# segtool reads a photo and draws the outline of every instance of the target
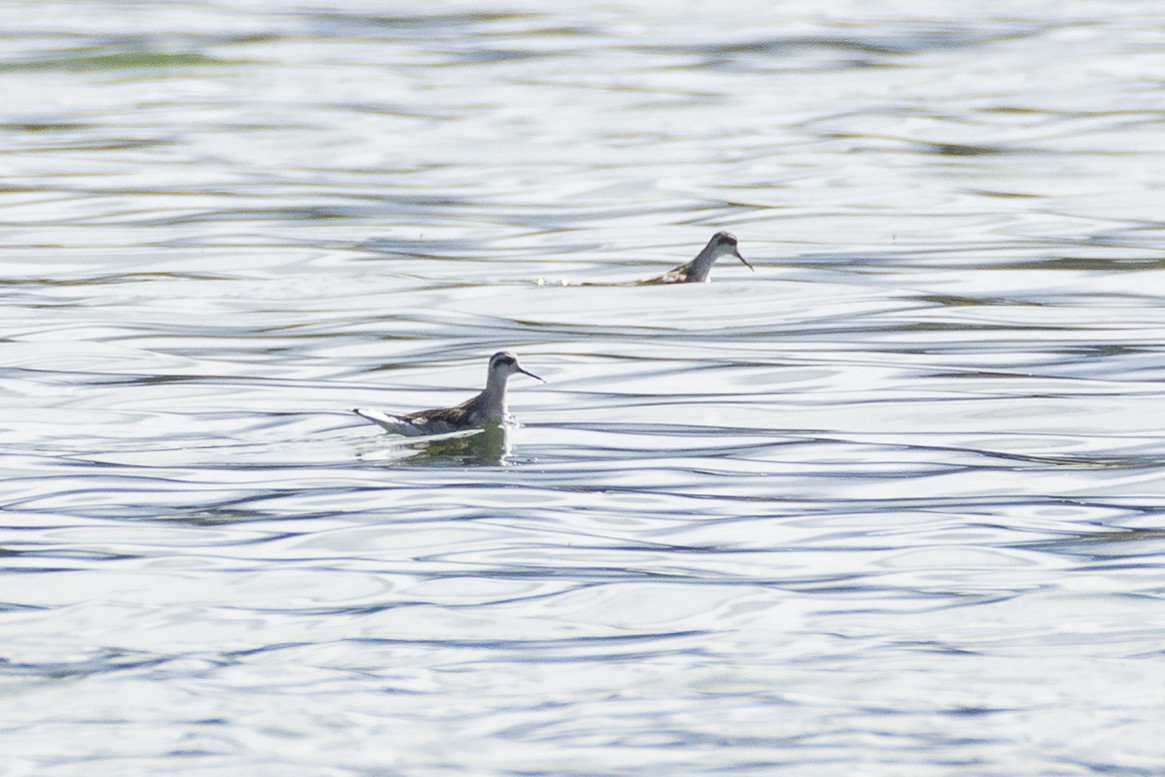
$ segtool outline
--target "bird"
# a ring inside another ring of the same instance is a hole
[[[740,254],[737,247],[738,242],[735,236],[725,231],[716,233],[693,260],[659,276],[635,282],[631,285],[660,285],[680,283],[703,283],[710,282],[709,274],[713,264],[722,256],[731,255],[736,257],[751,270],[755,271],[751,264]]]
[[[726,232],[714,233],[708,243],[693,260],[654,278],[645,278],[641,281],[628,281],[612,283],[602,283],[584,282],[577,285],[669,285],[673,283],[707,283],[713,279],[707,276],[712,270],[712,266],[721,256],[732,255],[744,263],[744,267],[756,271],[740,253],[736,248],[736,235]],[[545,285],[545,281],[539,280],[537,285]],[[564,281],[562,285],[572,285]]]
[[[735,256],[755,273],[755,269],[737,250],[737,237],[725,231],[716,233],[694,259],[662,275],[642,280],[618,282],[573,282],[566,280],[555,282],[540,277],[535,283],[539,286],[582,286],[597,287],[668,285],[680,283],[703,283],[710,282],[709,274],[712,266],[720,256],[729,255]]]
[[[499,351],[490,358],[485,389],[474,397],[456,406],[415,412],[398,416],[390,415],[373,409],[355,408],[351,412],[391,432],[410,437],[428,435],[440,435],[504,424],[507,420],[507,383],[510,376],[519,373],[532,377],[544,383],[543,379],[521,366],[516,355],[509,351]]]

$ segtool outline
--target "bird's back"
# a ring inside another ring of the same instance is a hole
[[[401,415],[391,415],[375,410],[356,407],[353,412],[391,432],[405,436],[412,436],[444,434],[469,428],[476,425],[480,400],[480,394],[454,407],[419,411]]]
[[[694,262],[688,262],[662,275],[651,278],[633,282],[632,285],[642,286],[655,285],[662,285],[691,282],[693,275],[693,266]]]

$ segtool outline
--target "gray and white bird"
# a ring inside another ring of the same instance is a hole
[[[507,383],[511,375],[521,373],[543,382],[544,380],[520,366],[516,355],[507,351],[501,351],[494,354],[489,361],[486,388],[473,398],[453,407],[420,411],[398,416],[389,415],[376,410],[361,408],[352,409],[355,414],[391,432],[405,436],[440,435],[505,423],[508,418],[507,405]]]
[[[709,272],[716,260],[723,256],[733,255],[751,270],[755,271],[751,264],[739,253],[737,237],[727,232],[721,231],[712,236],[707,244],[694,259],[660,276],[635,282],[631,285],[659,285],[679,283],[695,283],[710,282]]]
[[[716,260],[725,255],[735,256],[746,266],[755,272],[755,268],[739,253],[737,246],[737,238],[730,233],[722,231],[715,234],[694,259],[662,275],[642,280],[618,282],[591,282],[585,281],[577,283],[565,280],[552,282],[540,277],[535,283],[540,286],[573,286],[604,287],[666,285],[682,283],[705,283],[710,281],[710,271]]]

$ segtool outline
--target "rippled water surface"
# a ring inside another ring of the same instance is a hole
[[[0,634],[2,775],[768,775],[1149,775],[1165,771],[1165,389],[1165,13],[1156,1],[621,3],[193,2],[11,2],[0,13],[0,171]],[[510,408],[523,423],[508,438],[404,445],[347,412],[353,405],[404,411],[456,403],[481,388],[489,355],[508,347],[549,383],[514,378]],[[686,260],[717,230],[732,230],[756,273],[728,258],[706,284],[665,287],[606,285],[658,274]]]

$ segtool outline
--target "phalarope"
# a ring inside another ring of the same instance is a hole
[[[510,376],[518,372],[544,382],[542,378],[524,369],[519,363],[516,355],[507,351],[499,351],[490,358],[485,389],[473,398],[453,407],[421,411],[398,416],[389,415],[376,410],[356,408],[352,411],[361,417],[378,425],[391,432],[406,436],[413,436],[446,434],[489,425],[504,423],[507,418],[507,383]]]
[[[756,271],[740,253],[737,248],[738,242],[736,236],[724,231],[715,234],[694,259],[660,276],[636,282],[633,285],[658,285],[678,283],[698,283],[710,281],[709,274],[714,263],[722,256],[731,255],[736,257],[751,270]]]
[[[724,230],[715,234],[694,259],[660,276],[636,281],[622,282],[583,282],[575,284],[565,280],[553,284],[545,278],[540,278],[535,282],[540,286],[551,285],[572,286],[636,286],[710,282],[709,276],[711,268],[718,258],[725,255],[734,255],[751,270],[756,270],[737,250],[737,238]]]

